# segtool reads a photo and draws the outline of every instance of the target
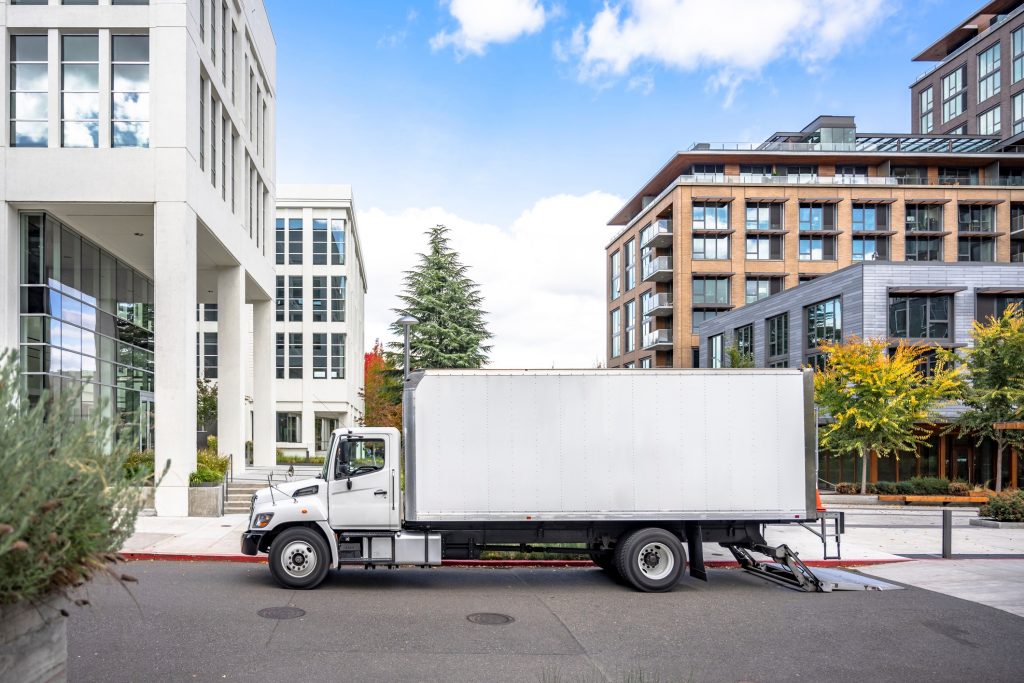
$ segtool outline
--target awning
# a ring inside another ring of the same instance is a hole
[[[935,286],[931,287],[927,286],[899,286],[895,287],[891,287],[887,290],[890,295],[913,295],[920,294],[924,295],[937,294],[953,294],[967,290],[966,286],[955,287],[953,286]]]

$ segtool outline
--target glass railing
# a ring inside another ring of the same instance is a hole
[[[927,178],[911,177],[848,175],[825,176],[814,174],[784,174],[778,175],[756,174],[725,175],[711,174],[691,174],[679,176],[676,182],[686,184],[751,184],[774,185],[796,184],[819,185],[859,185],[882,186],[917,185],[929,185],[1000,186],[1024,186],[1024,178],[1016,176],[1002,176],[990,179],[966,178],[939,178],[936,183],[929,182]]]
[[[665,256],[660,256],[651,259],[643,264],[643,277],[646,278],[663,271],[671,272],[672,268],[672,262],[671,257]]]
[[[661,218],[654,221],[641,232],[641,247],[646,246],[660,236],[672,236],[672,226],[671,219]]]
[[[659,345],[672,344],[672,329],[659,329],[646,334],[643,338],[643,348],[647,349]]]
[[[672,298],[670,294],[664,293],[660,293],[647,298],[644,303],[643,310],[643,315],[649,315],[654,311],[661,309],[667,309],[671,310],[672,306]]]

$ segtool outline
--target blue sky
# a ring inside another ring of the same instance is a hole
[[[468,242],[470,234],[504,237],[521,247],[520,235],[567,229],[582,239],[578,251],[568,244],[560,259],[593,261],[591,268],[568,268],[565,275],[593,280],[590,298],[565,324],[580,328],[571,352],[562,341],[523,336],[522,330],[545,323],[534,309],[492,310],[496,365],[591,365],[603,358],[603,246],[610,233],[606,218],[675,152],[695,141],[753,141],[779,130],[798,129],[821,113],[856,115],[859,130],[900,133],[909,130],[909,84],[931,65],[909,61],[915,54],[969,13],[976,3],[946,0],[719,0],[547,1],[539,0],[456,0],[452,2],[265,0],[277,42],[277,178],[279,183],[350,183],[354,188],[369,275],[368,337],[383,336],[400,270],[410,265],[425,221],[442,220],[449,224],[486,297],[496,302],[513,301],[522,284],[511,271],[488,276],[493,253]],[[409,235],[408,249],[395,247],[394,234]],[[521,272],[558,264],[516,263]],[[563,196],[564,210],[539,202]],[[542,307],[546,291],[528,292]],[[563,295],[556,279],[547,294]],[[514,255],[529,260],[528,248]]]

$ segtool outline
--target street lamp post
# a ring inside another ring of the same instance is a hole
[[[408,381],[409,377],[410,355],[410,327],[420,322],[416,318],[410,315],[404,315],[396,322],[404,328],[404,380]]]

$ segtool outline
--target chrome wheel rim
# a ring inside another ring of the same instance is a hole
[[[643,546],[638,553],[637,561],[640,572],[646,577],[653,580],[663,579],[672,573],[675,563],[674,553],[666,544],[659,542],[652,542]]]
[[[310,544],[304,541],[293,541],[284,548],[281,557],[281,566],[288,575],[295,578],[303,578],[309,576],[317,567],[317,554]]]

